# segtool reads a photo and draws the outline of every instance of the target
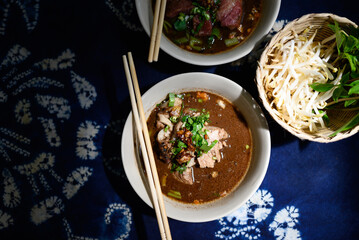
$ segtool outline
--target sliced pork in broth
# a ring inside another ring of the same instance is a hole
[[[153,110],[147,122],[149,128],[151,140],[155,153],[155,159],[163,193],[168,196],[183,202],[197,204],[211,201],[227,195],[238,185],[245,175],[249,167],[251,156],[252,143],[250,131],[244,119],[234,106],[227,100],[220,96],[208,92],[199,91],[195,92],[186,92],[179,94],[170,93],[168,97]]]

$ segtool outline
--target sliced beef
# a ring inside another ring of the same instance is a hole
[[[233,29],[237,27],[239,27],[241,21],[242,11],[242,0],[221,0],[219,10],[218,8],[217,15],[217,19],[221,24],[222,27],[227,27],[231,29]]]
[[[172,173],[176,180],[177,180],[185,184],[187,184],[192,185],[194,182],[193,172],[193,168],[188,168],[181,174],[178,172],[177,171]]]
[[[197,34],[195,35],[200,36],[210,36],[212,33],[212,22],[209,20],[203,20],[203,24],[200,28]],[[202,21],[200,19],[198,15],[195,15],[193,18],[193,28],[196,32],[197,31],[197,27],[201,24]]]
[[[171,18],[175,17],[181,12],[185,13],[185,14],[189,13],[194,6],[192,5],[192,1],[190,0],[167,0],[166,7],[166,17]]]
[[[224,146],[221,140],[225,139],[229,137],[227,132],[222,128],[210,126],[206,126],[205,129],[209,130],[207,134],[208,138],[207,140],[210,145],[213,141],[218,140],[217,144],[209,151],[207,153],[203,153],[200,157],[196,158],[201,168],[213,168],[216,161],[220,162],[221,158],[221,154],[220,151],[223,147]]]

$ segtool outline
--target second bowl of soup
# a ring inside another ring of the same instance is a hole
[[[280,6],[280,0],[251,0],[247,1],[239,0],[207,1],[187,0],[167,0],[166,13],[164,23],[163,34],[161,40],[161,49],[173,57],[185,62],[197,65],[215,65],[227,63],[238,59],[248,54],[263,37],[269,32],[277,17]],[[154,3],[152,0],[136,0],[136,7],[139,18],[145,31],[149,36],[152,28]]]
[[[270,154],[270,136],[266,120],[260,108],[250,94],[234,82],[228,79],[214,74],[204,73],[187,73],[171,77],[160,82],[147,91],[143,96],[143,101],[160,181],[168,216],[178,220],[190,222],[204,222],[220,218],[240,207],[259,187],[265,175],[268,165]],[[133,132],[132,117],[131,113],[126,122],[122,138],[122,156],[125,172],[132,186],[136,192],[148,205],[152,207],[148,192],[146,175],[137,141]]]

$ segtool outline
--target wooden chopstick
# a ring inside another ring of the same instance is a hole
[[[162,239],[172,240],[168,221],[165,208],[160,184],[158,176],[151,143],[149,135],[145,116],[140,92],[135,68],[131,52],[129,52],[128,55],[131,74],[130,73],[127,61],[126,55],[123,55],[123,59],[126,77],[129,90],[132,108],[138,135],[138,136],[143,154],[145,166],[149,183],[152,198],[152,202],[155,210],[161,236]]]
[[[157,61],[158,61],[159,50],[160,48],[160,44],[162,33],[163,26],[167,0],[156,0],[154,15],[152,28],[151,37],[150,47],[149,51],[148,62]]]

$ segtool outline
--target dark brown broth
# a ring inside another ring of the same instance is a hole
[[[261,0],[243,0],[243,6],[241,24],[241,29],[236,28],[232,30],[225,27],[221,27],[218,22],[213,25],[220,30],[222,38],[220,39],[216,39],[214,44],[209,47],[205,47],[205,49],[201,51],[197,51],[191,48],[188,43],[182,44],[176,43],[176,39],[180,39],[186,37],[187,31],[177,31],[172,28],[168,28],[168,31],[163,31],[166,37],[172,42],[178,46],[188,51],[195,52],[203,54],[213,54],[229,50],[239,45],[252,33],[256,26],[260,17],[261,7]],[[234,31],[240,39],[239,44],[227,47],[224,40],[229,38],[229,35],[233,33]],[[166,16],[165,20],[173,25],[177,18],[167,18]],[[204,43],[208,42],[208,37],[204,37],[196,36],[196,38],[201,40]]]
[[[162,186],[162,191],[165,196],[171,190],[177,191],[181,193],[181,201],[187,203],[202,203],[211,201],[219,198],[229,193],[237,187],[246,174],[250,164],[252,144],[251,134],[246,122],[241,115],[229,101],[217,95],[207,92],[210,96],[210,100],[201,103],[197,101],[195,92],[185,92],[184,107],[196,108],[200,110],[205,109],[210,112],[210,126],[215,126],[223,128],[227,131],[230,136],[227,140],[228,147],[224,147],[222,151],[223,157],[220,162],[216,163],[214,168],[200,168],[194,165],[194,174],[195,182],[192,186],[180,182],[174,178],[167,164],[160,160],[156,148],[156,136],[158,131],[156,128],[156,115],[159,109],[153,110],[147,122],[151,137],[151,141],[154,148],[156,164],[160,180],[166,175],[166,186]],[[215,102],[219,99],[225,102],[227,108],[223,109]],[[210,175],[213,171],[217,171],[218,175],[215,179]],[[249,146],[248,150],[246,146]]]

